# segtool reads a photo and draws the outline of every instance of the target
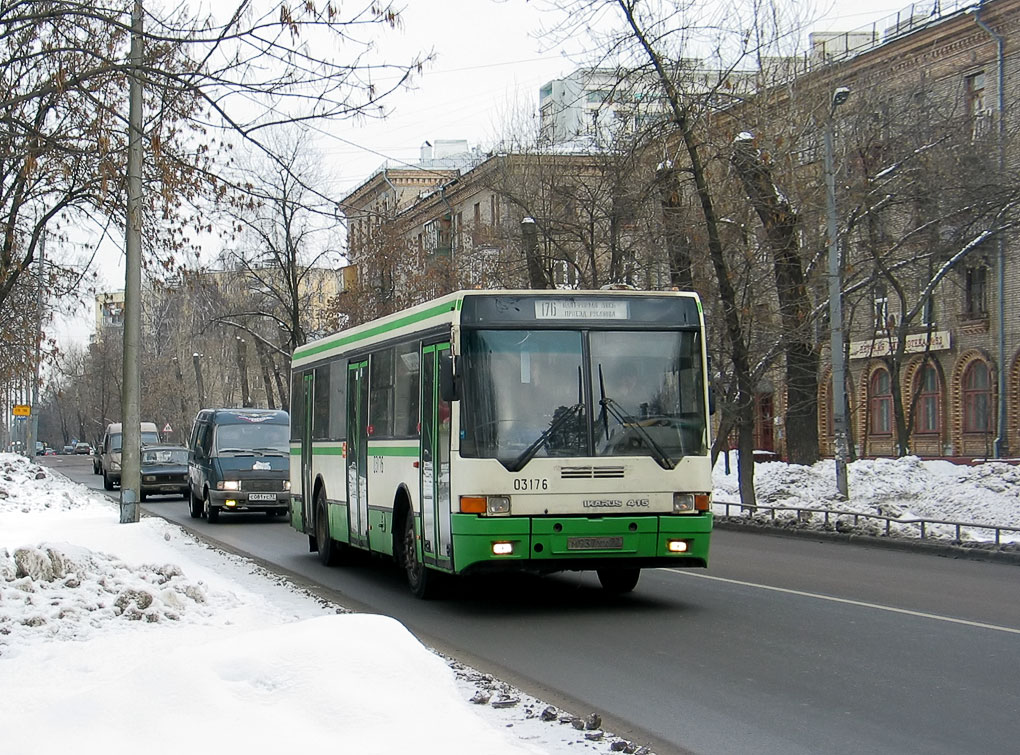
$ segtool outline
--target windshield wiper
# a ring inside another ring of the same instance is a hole
[[[569,407],[553,420],[549,427],[530,445],[520,454],[508,468],[512,472],[518,471],[531,460],[559,427],[565,423],[567,419],[584,411],[585,406],[581,368],[578,366],[578,402]]]
[[[263,455],[283,456],[287,456],[289,452],[275,447],[257,447],[251,450],[264,454]]]
[[[677,464],[652,437],[640,423],[638,419],[626,413],[617,402],[605,394],[604,382],[601,363],[599,369],[600,401],[600,417],[605,428],[606,441],[609,437],[608,420],[608,413],[612,413],[614,417],[622,426],[635,429],[644,440],[653,453],[653,458],[665,469],[674,469]]]
[[[508,468],[512,472],[520,471],[537,453],[548,441],[551,436],[568,418],[580,413],[584,408],[584,403],[577,403],[561,413],[539,437],[520,454]]]
[[[237,455],[254,455],[253,451],[249,449],[239,448],[234,448],[230,447],[228,448],[223,448],[217,449],[217,453],[231,453]]]

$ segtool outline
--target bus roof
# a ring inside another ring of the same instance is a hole
[[[673,297],[692,299],[700,318],[701,304],[697,294],[693,292],[667,291],[640,291],[631,289],[577,290],[505,289],[458,290],[447,295],[330,335],[308,343],[295,350],[293,360],[295,367],[317,361],[326,351],[361,342],[371,343],[376,338],[382,336],[386,337],[400,335],[399,331],[406,329],[416,330],[454,321],[462,309],[466,298],[522,298],[570,300],[580,298],[595,298],[599,299]]]

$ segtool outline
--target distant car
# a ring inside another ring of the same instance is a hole
[[[74,453],[75,447],[73,444],[63,445],[62,454],[70,454]]]
[[[94,460],[94,470],[103,476],[105,490],[113,490],[114,486],[120,484],[122,441],[122,423],[112,423],[107,426],[100,448],[97,450],[98,462]],[[157,426],[151,422],[140,422],[141,446],[160,444],[161,443]]]
[[[57,451],[55,449],[51,448],[46,448],[44,452],[44,455],[48,456],[57,455]]]
[[[79,442],[74,446],[73,450],[75,454],[79,454],[86,455],[91,453],[91,449],[90,445],[86,442]]]
[[[142,501],[153,495],[176,495],[184,498],[188,491],[188,449],[182,446],[168,445],[150,445],[142,448],[140,461],[141,471],[141,486],[140,497]]]

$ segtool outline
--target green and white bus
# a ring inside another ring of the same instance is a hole
[[[460,291],[307,344],[294,352],[291,412],[291,521],[326,565],[334,563],[350,548],[393,557],[404,569],[413,594],[428,598],[446,576],[520,570],[546,573],[564,570],[594,570],[605,590],[622,593],[634,589],[642,567],[706,567],[712,526],[709,403],[703,310],[697,295],[680,291]]]

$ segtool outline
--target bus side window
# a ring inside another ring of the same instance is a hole
[[[369,423],[372,428],[372,436],[378,438],[392,437],[393,433],[394,416],[393,409],[394,352],[393,347],[371,354],[370,371],[370,392]]]
[[[329,409],[331,374],[329,365],[324,365],[314,369],[314,386],[312,418],[312,439],[317,440],[324,440],[329,438]]]
[[[416,341],[414,344],[397,346],[395,370],[394,411],[395,421],[394,432],[397,437],[415,437],[418,432],[419,408],[420,344]]]
[[[330,367],[331,374],[330,378],[328,402],[329,428],[329,437],[333,440],[343,440],[347,438],[346,415],[347,402],[346,398],[347,376],[348,363],[345,358],[331,362]]]

